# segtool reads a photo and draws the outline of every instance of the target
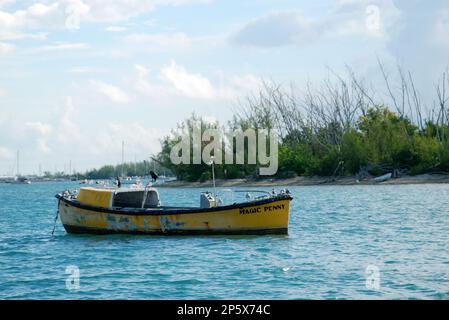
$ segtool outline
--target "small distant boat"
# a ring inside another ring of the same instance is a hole
[[[200,194],[200,205],[196,207],[180,207],[162,206],[160,200],[158,191],[154,187],[136,188],[117,188],[113,189],[84,187],[75,193],[67,191],[57,194],[59,215],[65,230],[69,233],[105,234],[122,233],[163,235],[178,234],[287,234],[288,230],[290,203],[292,199],[287,189],[278,193],[270,192],[265,192],[263,196],[256,198],[247,197],[246,202],[223,205],[215,196],[208,192]]]
[[[7,180],[3,181],[6,183],[13,184],[31,184],[31,182],[28,178],[22,177],[17,177],[17,176],[12,179]]]
[[[139,182],[139,177],[121,177],[120,180],[122,184],[136,184],[138,180]]]
[[[9,178],[3,180],[4,183],[15,184],[31,184],[31,180],[25,177],[20,174],[20,169],[19,162],[20,164],[19,158],[20,160],[19,149],[17,152],[16,164],[17,166],[17,171],[16,175]]]
[[[383,182],[388,180],[392,178],[392,173],[387,173],[387,174],[377,177],[374,178],[374,181],[377,182]]]
[[[95,181],[93,180],[89,180],[85,179],[81,181],[80,180],[79,184],[84,184],[91,185],[95,184]]]

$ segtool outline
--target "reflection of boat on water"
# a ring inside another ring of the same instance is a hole
[[[227,205],[223,205],[210,193],[201,193],[200,198],[200,207],[178,207],[161,205],[158,191],[151,187],[141,188],[107,189],[81,188],[78,193],[72,193],[68,191],[55,195],[59,202],[59,212],[63,226],[70,233],[91,233],[98,234],[121,233],[150,234],[288,234],[289,210],[290,202],[292,198],[287,190],[276,194],[267,192],[264,196],[244,202]]]

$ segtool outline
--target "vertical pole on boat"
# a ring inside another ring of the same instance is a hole
[[[214,197],[216,197],[216,186],[215,179],[214,164],[214,158],[212,155],[211,159],[212,173],[213,185],[214,193]]]
[[[142,201],[141,208],[144,209],[145,207],[146,200],[147,198],[147,194],[148,190],[147,189],[148,185],[145,185],[145,187]]]

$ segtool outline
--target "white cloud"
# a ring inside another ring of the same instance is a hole
[[[28,13],[32,16],[38,17],[41,16],[47,15],[54,11],[58,8],[59,4],[56,2],[50,5],[46,5],[41,3],[37,3],[32,5],[28,8]]]
[[[60,5],[58,2],[54,2],[54,3],[47,5],[41,3],[37,3],[30,6],[24,9],[13,12],[12,13],[5,11],[0,10],[0,29],[7,29],[30,28],[35,27],[52,25],[57,18],[61,19]]]
[[[123,38],[125,45],[135,51],[164,52],[169,52],[187,50],[201,50],[202,47],[205,50],[210,49],[213,47],[219,47],[226,44],[226,36],[219,34],[214,35],[196,36],[192,37],[185,33],[181,32],[166,32],[164,33],[134,33],[127,35]]]
[[[188,36],[184,33],[179,32],[177,33],[147,34],[145,33],[133,34],[127,35],[124,39],[125,43],[130,45],[137,46],[149,51],[158,51],[171,50],[175,48],[186,48],[192,46],[194,41]]]
[[[0,31],[0,40],[21,40],[25,39],[36,40],[46,40],[48,36],[48,33],[41,32],[37,33],[27,33],[17,32],[3,29],[1,30]]]
[[[138,79],[142,81],[145,81],[145,79],[149,73],[149,69],[143,65],[135,64],[134,67],[137,74]],[[147,85],[147,83],[143,83],[143,87],[146,87]]]
[[[49,157],[53,154],[58,154],[58,159],[52,159],[49,164],[42,163],[52,171],[56,162],[60,170],[62,162],[67,163],[71,159],[78,169],[84,170],[93,165],[98,166],[106,163],[114,164],[114,154],[119,160],[121,141],[126,141],[126,155],[134,160],[134,153],[140,160],[159,151],[160,147],[159,139],[168,133],[169,129],[164,129],[148,127],[138,122],[126,123],[103,122],[90,128],[89,122],[85,128],[86,122],[80,108],[71,96],[65,98],[64,104],[59,108],[59,115],[53,119],[54,123],[50,124],[40,121],[26,122],[25,129],[23,139],[30,143],[27,148],[41,158]],[[11,159],[15,156],[8,148],[0,148],[0,158]]]
[[[0,8],[6,7],[10,5],[15,3],[15,0],[0,0]]]
[[[206,3],[210,1],[198,0],[147,0],[147,1],[135,0],[55,0],[51,3],[35,3],[31,5],[23,7],[14,11],[6,11],[6,7],[13,2],[9,0],[0,0],[0,29],[3,32],[16,32],[22,29],[47,27],[62,28],[73,30],[80,29],[82,22],[114,22],[125,21],[131,18],[150,12],[157,6],[173,6],[197,3]]]
[[[78,141],[81,136],[81,131],[75,120],[78,113],[78,111],[73,102],[73,98],[69,96],[65,98],[65,103],[63,108],[63,112],[58,122],[59,125],[57,129],[58,133],[57,137],[58,141],[64,144],[68,144],[74,141]]]
[[[90,81],[90,82],[94,89],[99,93],[108,98],[111,102],[119,104],[125,104],[129,102],[130,100],[129,96],[121,89],[115,86],[105,83],[101,81],[93,80]]]
[[[183,66],[177,65],[175,61],[172,61],[169,66],[162,67],[160,77],[165,81],[171,84],[176,90],[180,94],[188,97],[195,98],[199,98],[210,99],[215,97],[215,91],[212,85],[208,79],[202,75],[198,74],[189,73]]]
[[[123,32],[129,29],[125,28],[127,27],[115,26],[110,26],[104,29],[109,32]]]
[[[0,160],[9,160],[13,158],[14,157],[14,153],[9,149],[5,147],[1,147],[0,145]]]
[[[6,90],[1,88],[0,89],[0,98],[3,97],[5,97],[7,94]]]
[[[10,53],[15,50],[15,46],[11,44],[5,43],[0,42],[0,54],[5,54]]]
[[[410,70],[414,77],[415,84],[420,94],[422,101],[429,106],[431,106],[435,97],[435,83],[441,77],[443,72],[448,69],[449,61],[449,4],[447,0],[421,1],[415,1],[397,0],[395,3],[401,13],[401,17],[399,27],[394,34],[389,37],[386,48],[391,57],[391,64],[400,63],[405,70]]]
[[[36,48],[36,51],[41,52],[55,51],[74,50],[80,50],[87,49],[90,47],[85,43],[54,43],[54,44],[42,46]]]
[[[91,139],[92,144],[89,152],[100,155],[105,154],[118,154],[121,147],[121,141],[125,141],[125,150],[129,151],[125,153],[130,154],[129,150],[136,152],[143,154],[147,157],[152,154],[157,153],[160,149],[160,144],[159,140],[169,132],[169,130],[156,128],[146,127],[137,122],[133,123],[127,124],[109,123],[106,128],[105,128],[95,134],[95,138]]]
[[[128,123],[109,123],[97,126],[93,129],[89,130],[81,130],[78,122],[82,119],[78,117],[78,109],[76,108],[72,98],[68,96],[63,113],[59,121],[60,125],[58,129],[61,142],[71,145],[72,149],[83,149],[83,158],[90,156],[101,164],[105,163],[105,155],[107,155],[106,163],[114,164],[113,156],[116,155],[118,160],[121,148],[121,142],[125,140],[125,156],[135,155],[141,158],[146,157],[159,151],[160,147],[159,139],[166,135],[170,131],[167,129],[154,128],[145,126],[138,122]]]
[[[68,69],[67,71],[68,73],[79,74],[85,74],[99,72],[99,70],[98,69],[86,66],[80,66],[78,67],[73,67]]]
[[[237,76],[233,76],[231,79],[231,84],[234,89],[233,88],[234,92],[233,94],[235,98],[236,97],[247,95],[258,90],[262,87],[262,79],[252,74],[245,74],[247,75]]]
[[[158,6],[175,6],[202,3],[208,3],[211,1],[205,0],[148,0],[144,1],[140,0],[86,0],[85,2],[90,8],[88,19],[92,21],[103,21],[110,22],[123,21],[149,12],[153,10]]]
[[[377,0],[373,1],[363,0],[340,0],[329,14],[321,18],[312,19],[307,17],[302,13],[296,10],[288,11],[274,12],[250,21],[231,36],[230,41],[235,44],[259,47],[276,47],[289,45],[304,46],[327,39],[353,35],[381,38],[388,37],[400,19],[401,13],[394,4],[393,0]]]
[[[150,70],[146,67],[142,65],[136,64],[134,67],[135,75],[134,86],[137,91],[142,94],[147,96],[158,97],[166,97],[175,96],[177,93],[175,89],[170,85],[158,83],[156,78],[153,82],[148,79],[150,74]]]
[[[48,135],[52,132],[52,128],[51,125],[37,121],[38,122],[29,122],[25,123],[25,126],[33,130],[41,135]]]
[[[152,18],[150,19],[149,19],[143,22],[143,26],[144,25],[148,27],[154,27],[158,24],[157,19]]]
[[[110,0],[87,0],[86,3],[90,9],[89,15],[87,19],[91,21],[111,22],[120,21],[126,20],[132,17],[151,11],[156,5],[157,1],[150,1],[128,0],[118,0],[114,1]]]
[[[64,24],[67,29],[72,30],[76,30],[80,28],[82,18],[86,16],[90,11],[90,6],[85,4],[82,0],[69,0],[67,5],[64,11],[66,15]]]
[[[328,35],[333,36],[362,35],[380,38],[388,38],[398,27],[401,17],[401,12],[396,6],[394,0],[340,0],[331,13],[323,22],[325,30],[323,31]]]
[[[48,154],[52,152],[52,149],[49,147],[47,139],[43,138],[38,138],[36,142],[36,146],[39,151],[45,154]]]
[[[150,70],[146,67],[142,65],[136,64],[134,68],[135,75],[134,86],[137,91],[143,94],[155,97],[166,97],[183,96],[195,99],[231,100],[248,94],[261,87],[261,79],[251,74],[239,75],[227,75],[222,71],[214,72],[213,80],[201,74],[188,72],[185,67],[178,64],[172,60],[171,63],[162,67],[159,71],[158,77],[151,81],[149,80]]]
[[[448,38],[449,30],[449,7],[448,9],[444,9],[439,12],[438,13],[434,23],[433,30],[431,38],[433,40],[434,44],[446,47],[446,49],[449,49],[449,36]]]
[[[313,23],[307,19],[300,13],[294,11],[289,12],[275,12],[265,16],[261,17],[250,22],[232,36],[231,41],[238,44],[254,46],[266,47],[281,46],[293,44],[304,44],[313,40],[319,31]]]
[[[48,139],[53,130],[51,125],[37,121],[38,122],[29,122],[25,123],[25,126],[30,129],[35,133],[37,133],[37,137],[36,134],[32,134],[34,135],[32,136],[36,138],[36,146],[39,151],[45,154],[47,154],[51,152],[52,151],[48,144]]]
[[[137,90],[143,93],[148,93],[153,92],[153,87],[149,81],[147,80],[147,76],[149,73],[149,69],[141,65],[136,64],[134,67],[135,68],[136,76],[136,80],[135,85]]]

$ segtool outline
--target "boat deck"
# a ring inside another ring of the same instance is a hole
[[[240,203],[236,203],[229,205],[214,207],[210,208],[192,207],[162,206],[148,208],[118,207],[104,208],[82,203],[74,199],[65,198],[62,194],[57,194],[56,198],[61,201],[81,209],[93,210],[93,211],[109,213],[136,215],[156,215],[179,214],[185,214],[194,213],[227,211],[231,209],[238,209],[244,207],[258,206],[259,205],[267,204],[282,200],[292,200],[291,196],[286,194],[278,195],[268,198]]]

